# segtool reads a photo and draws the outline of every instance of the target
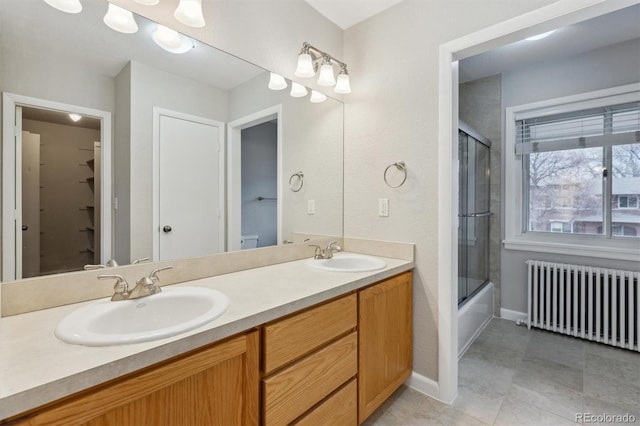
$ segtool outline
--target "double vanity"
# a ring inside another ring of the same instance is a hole
[[[340,252],[331,259],[299,259],[165,286],[161,293],[136,299],[113,302],[106,300],[83,302],[1,318],[0,335],[3,345],[0,355],[0,421],[19,424],[136,424],[147,423],[182,424],[360,424],[411,374],[412,256],[385,257],[383,250],[372,257]]]

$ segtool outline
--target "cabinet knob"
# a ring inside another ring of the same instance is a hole
[[[22,225],[21,229],[23,230],[21,231],[26,231],[28,230],[28,226],[24,225]]]
[[[172,230],[171,226],[167,225],[166,224],[163,228],[163,232],[168,233],[172,231]]]

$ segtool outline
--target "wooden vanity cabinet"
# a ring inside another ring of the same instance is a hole
[[[183,355],[65,399],[16,420],[9,424],[30,425],[90,425],[94,426],[111,425],[125,426],[156,425],[259,425],[259,331],[254,331]]]
[[[360,424],[393,393],[410,375],[412,370],[412,272],[409,271],[380,282],[358,292],[359,310],[358,314],[359,356],[358,381],[358,419]]]
[[[262,403],[263,423],[268,426],[290,424],[294,423],[320,425],[357,425],[356,387],[358,334],[356,330],[357,322],[357,294],[351,294],[263,326],[263,369],[265,376],[262,382]],[[335,406],[342,403],[342,397],[353,402],[344,407],[340,407],[340,412],[332,412]]]

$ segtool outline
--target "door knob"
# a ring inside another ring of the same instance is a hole
[[[28,226],[24,225],[22,225],[22,231],[26,231],[28,230]]]
[[[171,226],[165,225],[163,228],[163,232],[168,233],[172,231],[172,230]]]

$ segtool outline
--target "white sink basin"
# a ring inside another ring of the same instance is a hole
[[[339,272],[367,272],[382,269],[386,267],[386,262],[383,260],[375,257],[364,255],[348,253],[339,253],[334,255],[331,259],[310,259],[306,262],[312,266],[323,270]]]
[[[196,328],[209,322],[223,314],[229,305],[228,297],[217,290],[195,287],[176,287],[174,288],[164,288],[161,293],[137,299],[121,301],[101,300],[81,308],[69,314],[60,322],[55,331],[55,336],[64,342],[88,346],[107,346],[150,341],[172,336]]]

